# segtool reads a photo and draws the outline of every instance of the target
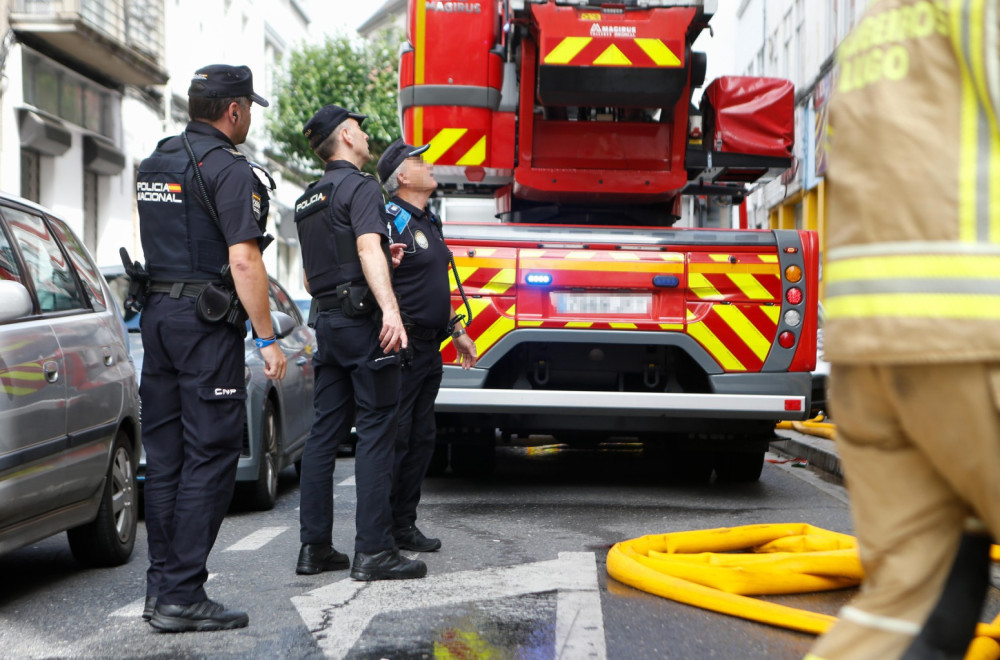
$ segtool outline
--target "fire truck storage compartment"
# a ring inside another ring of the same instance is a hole
[[[697,13],[695,9],[687,7],[622,11],[617,13],[547,3],[529,6],[536,24],[539,47],[538,98],[543,105],[650,108],[672,109],[684,94],[688,80],[686,34]]]
[[[702,107],[705,137],[703,143],[706,149],[722,152],[781,158],[790,158],[794,141],[794,87],[791,82],[783,79],[734,76],[723,76],[710,83],[705,92]]]

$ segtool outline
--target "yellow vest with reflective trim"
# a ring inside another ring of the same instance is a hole
[[[825,271],[826,297],[825,357],[832,362],[896,364],[1000,359],[1000,130],[996,119],[1000,104],[1000,0],[871,0],[867,14],[838,50],[838,73],[830,108],[829,214]]]

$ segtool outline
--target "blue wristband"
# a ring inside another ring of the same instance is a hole
[[[276,336],[271,336],[273,337],[263,339],[261,338],[255,338],[254,340],[257,347],[259,349],[266,347],[276,342]]]

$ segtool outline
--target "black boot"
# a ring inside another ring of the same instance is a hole
[[[336,551],[331,544],[302,544],[296,567],[296,573],[302,575],[311,575],[326,571],[342,570],[350,567],[350,561],[347,555]]]
[[[157,599],[155,596],[146,596],[144,604],[144,608],[141,616],[144,621],[150,621],[155,610],[156,603]]]
[[[361,581],[367,581],[389,579],[406,579],[421,578],[427,575],[427,568],[424,562],[400,556],[398,550],[392,549],[373,554],[357,552],[354,558],[353,566],[350,574],[351,578]]]
[[[180,632],[226,630],[246,627],[250,619],[244,611],[228,610],[221,604],[210,600],[206,600],[189,605],[183,605],[157,604],[150,622],[153,628],[161,632]]]
[[[403,550],[408,550],[420,552],[431,552],[440,549],[442,545],[440,539],[427,537],[414,525],[394,531],[394,540],[397,548]]]

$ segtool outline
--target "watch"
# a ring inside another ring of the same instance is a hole
[[[456,328],[451,334],[451,339],[456,340],[460,337],[466,333],[465,329],[461,327],[456,327]]]

